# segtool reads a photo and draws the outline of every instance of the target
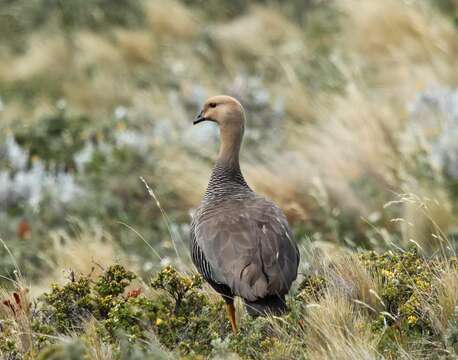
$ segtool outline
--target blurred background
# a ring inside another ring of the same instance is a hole
[[[457,0],[291,0],[225,1],[181,0],[0,0],[0,239],[0,274],[10,277],[17,265],[37,289],[65,276],[64,268],[86,273],[117,260],[144,274],[171,262],[180,267],[188,263],[187,242],[190,214],[205,190],[218,144],[218,130],[210,124],[192,128],[192,120],[207,96],[224,93],[237,97],[246,108],[248,123],[241,164],[248,182],[257,192],[273,199],[286,211],[300,246],[322,248],[327,253],[365,249],[385,250],[414,243],[428,255],[456,247],[458,195],[458,8]],[[149,192],[140,177],[150,186]]]

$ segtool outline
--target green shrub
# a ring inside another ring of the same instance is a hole
[[[164,296],[159,297],[157,303],[156,324],[156,331],[161,343],[171,349],[178,348],[183,354],[209,354],[212,349],[211,342],[229,331],[222,300],[213,304],[201,290],[202,278],[196,274],[190,277],[180,275],[173,267],[167,266],[150,282],[153,289],[161,290]]]
[[[115,297],[121,295],[129,285],[132,280],[136,278],[135,274],[129,271],[125,270],[122,266],[118,265],[114,265],[109,268],[103,275],[98,278],[94,287],[95,291],[101,296],[104,297],[111,296]]]
[[[168,266],[158,272],[150,282],[151,289],[135,288],[128,289],[137,276],[119,265],[113,265],[93,281],[86,276],[73,277],[63,286],[53,285],[51,291],[40,298],[30,315],[33,333],[31,349],[40,352],[41,358],[64,358],[73,354],[86,354],[91,345],[90,338],[97,335],[99,341],[112,349],[115,358],[129,358],[131,353],[140,358],[149,351],[153,338],[165,349],[176,353],[185,358],[205,358],[233,352],[243,358],[256,359],[293,357],[299,359],[306,358],[307,352],[303,338],[307,333],[308,303],[319,303],[321,298],[330,296],[327,286],[336,286],[336,279],[325,272],[306,276],[300,285],[296,295],[289,299],[289,312],[280,318],[252,318],[244,315],[239,321],[239,333],[232,337],[222,300],[212,300],[202,288],[202,278],[197,275],[185,275]],[[379,254],[372,252],[361,253],[358,258],[369,273],[378,283],[377,295],[384,309],[378,312],[355,308],[355,317],[358,311],[363,311],[368,320],[367,324],[374,337],[378,338],[378,351],[388,358],[397,358],[401,349],[428,353],[434,349],[446,352],[456,351],[458,340],[457,316],[451,319],[446,334],[436,334],[429,312],[425,310],[425,303],[434,305],[436,297],[434,283],[444,263],[438,260],[425,260],[414,250],[401,253],[390,252]],[[14,317],[1,322],[0,354],[8,359],[22,359],[24,355],[14,340]],[[81,341],[65,345],[56,340],[63,336],[79,337]],[[88,324],[94,327],[92,331],[88,331]]]
[[[82,322],[87,319],[94,310],[94,304],[91,295],[90,280],[84,276],[79,279],[72,281],[62,287],[56,284],[52,285],[52,291],[43,295],[43,300],[45,304],[44,312],[49,318],[49,324],[53,326],[57,332],[66,334],[71,333],[81,328]]]
[[[144,15],[140,0],[74,0],[70,1],[62,0],[15,0],[3,2],[0,14],[0,37],[6,41],[10,41],[12,36],[16,41],[18,36],[26,34],[50,23],[51,19],[58,22],[61,29],[69,31],[79,28],[83,28],[100,29],[104,26],[108,25],[129,26],[139,26],[143,21]]]
[[[364,253],[360,255],[360,259],[369,270],[382,284],[381,292],[378,294],[381,298],[385,306],[385,310],[390,313],[392,317],[381,315],[377,321],[373,324],[375,328],[381,329],[386,325],[393,325],[405,327],[409,331],[417,331],[426,335],[431,333],[431,325],[429,319],[422,313],[421,304],[427,295],[432,295],[433,290],[432,286],[436,273],[436,263],[423,259],[416,250],[399,253],[388,252],[379,255],[373,252]]]
[[[95,129],[88,126],[92,121],[86,116],[78,116],[70,113],[64,110],[59,110],[54,113],[44,117],[40,120],[38,124],[31,129],[29,128],[19,127],[15,133],[15,139],[20,146],[29,153],[29,166],[33,157],[37,157],[43,161],[49,167],[57,167],[58,169],[75,170],[75,164],[74,157],[76,153],[82,149],[88,139],[95,136]]]
[[[449,16],[453,21],[456,27],[458,27],[458,2],[454,0],[434,0],[430,2],[435,6],[447,16]]]
[[[199,275],[183,276],[171,267],[166,267],[151,280],[151,287],[158,293],[152,297],[145,296],[140,288],[127,292],[126,289],[137,276],[118,264],[110,267],[94,281],[84,276],[72,279],[63,286],[53,285],[51,292],[42,295],[39,310],[33,321],[33,329],[38,335],[34,338],[39,349],[51,344],[53,336],[79,334],[84,333],[85,326],[90,319],[97,319],[97,332],[105,342],[118,345],[122,335],[130,343],[143,348],[153,332],[163,346],[172,350],[177,350],[184,355],[209,355],[212,350],[212,341],[229,332],[229,328],[222,302],[211,302],[207,295],[201,291],[202,279]],[[2,347],[13,353],[12,345],[6,342],[1,343]]]
[[[4,333],[0,339],[0,356],[5,359],[10,360],[18,360],[22,358],[20,352],[17,348],[16,343],[13,339],[8,337],[8,333]]]

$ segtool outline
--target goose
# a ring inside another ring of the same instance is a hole
[[[253,316],[280,315],[286,311],[285,297],[297,276],[297,271],[300,258],[297,244],[293,239],[291,230],[283,211],[271,201],[255,193],[247,183],[241,171],[239,157],[245,126],[245,112],[239,101],[227,95],[218,95],[208,99],[200,112],[193,122],[194,125],[207,121],[217,123],[220,133],[220,149],[205,194],[192,219],[190,230],[190,249],[192,261],[199,272],[214,290],[221,295],[225,302],[227,313],[233,333],[237,335],[237,326],[235,316],[234,298],[239,297],[243,299],[248,314]]]

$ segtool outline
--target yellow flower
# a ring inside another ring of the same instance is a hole
[[[383,270],[382,273],[383,275],[389,279],[395,278],[394,277],[394,273],[390,271],[386,270]]]
[[[156,321],[156,325],[159,326],[163,323],[163,320],[159,318],[157,318]]]
[[[418,320],[415,316],[411,315],[410,315],[407,320],[408,324],[413,325],[415,325],[416,324]]]

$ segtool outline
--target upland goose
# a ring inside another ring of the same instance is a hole
[[[209,121],[217,123],[220,130],[220,151],[206,191],[200,206],[196,210],[191,224],[190,247],[193,262],[206,281],[223,297],[234,334],[237,332],[235,317],[234,296],[239,296],[244,300],[248,313],[255,316],[268,314],[279,315],[286,310],[285,297],[297,275],[299,260],[299,252],[286,218],[282,210],[270,201],[256,194],[247,184],[242,174],[239,163],[239,154],[245,126],[245,117],[242,105],[235,99],[229,96],[222,95],[209,98],[193,124]]]

